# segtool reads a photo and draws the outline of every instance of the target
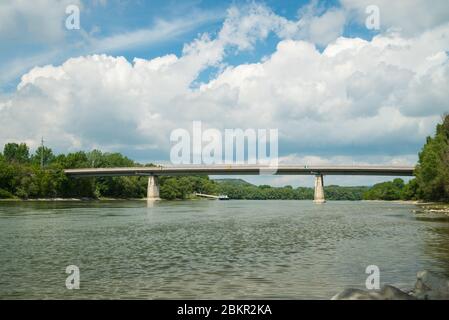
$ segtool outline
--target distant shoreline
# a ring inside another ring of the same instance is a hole
[[[22,199],[18,198],[12,199],[0,199],[0,202],[84,202],[107,201],[146,201],[148,198],[111,198],[105,197],[107,198],[42,198]],[[365,200],[327,200],[330,201],[349,201],[354,202],[358,201],[363,202],[372,202],[406,204],[412,204],[420,206],[438,206],[449,207],[449,203],[427,202],[423,202],[419,200]],[[275,200],[286,201],[313,201],[313,199],[303,199],[299,200],[291,199],[260,199],[259,201]],[[197,200],[211,200],[198,197],[192,197],[194,198],[183,199],[169,200],[161,199],[161,201],[174,201]],[[255,201],[255,199],[229,199],[232,200],[251,201]]]
[[[92,198],[36,198],[34,199],[0,199],[0,202],[85,202],[106,201],[144,201],[148,199],[144,198],[100,198],[96,199]]]

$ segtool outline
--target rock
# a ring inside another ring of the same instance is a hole
[[[331,300],[417,300],[415,299],[424,300],[449,300],[449,279],[441,276],[433,272],[424,270],[417,273],[417,280],[413,289],[408,293],[390,285],[386,285],[380,290],[365,290],[349,288],[334,296]]]
[[[411,294],[418,299],[433,300],[445,300],[449,299],[449,280],[437,274],[430,271],[424,271],[417,272],[417,280]]]
[[[351,289],[347,289],[331,298],[333,300],[414,300],[418,298],[409,294],[393,286],[386,285],[380,290],[371,290]]]

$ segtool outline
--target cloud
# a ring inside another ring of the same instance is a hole
[[[108,35],[99,35],[99,27],[95,25],[90,31],[84,29],[84,13],[90,11],[94,5],[107,6],[107,1],[100,1],[85,3],[80,0],[73,1],[65,0],[56,1],[38,0],[32,7],[25,1],[0,4],[0,18],[2,22],[0,30],[0,58],[7,62],[0,67],[0,79],[3,83],[8,84],[33,67],[55,61],[63,61],[72,56],[107,53],[112,54],[119,52],[153,46],[170,41],[195,30],[201,26],[225,19],[217,37],[209,43],[222,58],[225,48],[239,52],[253,49],[256,42],[266,39],[270,33],[274,33],[281,39],[307,39],[320,45],[324,45],[336,39],[342,32],[344,20],[341,10],[331,10],[324,13],[318,10],[315,2],[308,6],[308,10],[303,12],[299,20],[289,20],[274,13],[271,9],[264,5],[253,3],[241,6],[231,6],[225,13],[214,10],[193,10],[186,16],[167,19],[157,19],[149,26]],[[63,27],[66,16],[65,9],[68,4],[80,6],[81,12],[81,30],[69,31]],[[186,51],[195,44],[202,45],[197,41],[186,46]],[[204,40],[210,36],[206,35],[198,40]]]
[[[151,44],[153,45],[167,41],[175,37],[185,34],[194,30],[203,24],[217,21],[223,18],[223,16],[214,12],[197,12],[186,19],[185,17],[167,21],[160,19],[155,22],[153,26],[132,31],[117,34],[101,38],[96,38],[92,37],[88,40],[88,44],[85,50],[91,53],[104,52],[114,52],[118,50],[126,50],[140,47]]]
[[[449,19],[449,7],[446,0],[435,0],[430,2],[426,0],[412,0],[402,1],[380,0],[340,0],[341,6],[363,26],[367,17],[366,8],[370,5],[377,5],[380,11],[380,26],[382,30],[393,29],[400,32],[404,35],[409,36],[418,34],[425,30],[439,26],[446,23]]]
[[[345,11],[340,8],[332,8],[326,9],[322,6],[320,6],[318,1],[314,0],[299,10],[299,14],[300,18],[297,23],[299,35],[296,39],[301,39],[309,41],[320,46],[325,46],[335,40],[343,34],[345,24],[347,19]]]
[[[0,32],[0,38],[4,44],[8,42],[9,46],[11,45],[24,44],[28,45],[33,44],[49,44],[58,42],[64,38],[64,22],[66,17],[65,10],[68,5],[74,5],[81,6],[80,0],[61,0],[57,1],[47,0],[37,0],[32,2],[32,5],[29,1],[21,0],[15,1],[3,1],[0,4],[0,19],[1,23]]]
[[[355,155],[347,156],[331,156],[327,157],[312,155],[291,154],[279,159],[280,163],[287,164],[304,164],[327,165],[394,165],[415,165],[417,158],[417,154],[412,154],[397,156],[388,156],[384,155],[368,156],[364,155],[360,156]],[[308,187],[313,186],[314,180],[314,176],[283,175],[285,176],[265,176],[245,176],[244,179],[257,185],[266,184],[277,186],[281,186],[290,185],[295,187],[300,186],[304,186]],[[392,179],[392,177],[378,176],[366,177],[368,176],[334,176],[330,175],[324,177],[324,182],[326,186],[331,185],[354,186],[370,185]],[[406,177],[402,177],[406,181],[411,178]],[[216,178],[220,178],[218,175]]]
[[[412,37],[390,32],[381,34],[369,41],[356,38],[338,37],[319,51],[313,41],[299,34],[295,23],[274,14],[263,5],[240,10],[231,7],[221,29],[216,36],[204,34],[185,46],[181,55],[170,54],[152,59],[135,59],[131,62],[122,57],[116,57],[104,54],[83,56],[69,59],[57,66],[36,67],[24,75],[12,96],[0,99],[0,143],[22,140],[36,147],[42,134],[55,149],[62,151],[95,148],[120,151],[135,152],[148,160],[168,158],[170,146],[169,136],[171,131],[178,128],[190,129],[193,120],[202,120],[204,127],[227,128],[279,128],[281,156],[298,154],[313,155],[313,159],[302,156],[296,160],[320,162],[325,159],[350,161],[358,153],[357,161],[389,163],[394,160],[409,159],[410,154],[415,154],[427,135],[432,133],[442,111],[447,108],[448,76],[447,58],[449,26],[444,24]],[[226,66],[226,58],[230,50],[250,50],[259,41],[266,38],[271,31],[282,37],[271,55],[255,63]],[[201,72],[211,66],[220,66],[219,70],[211,81],[193,86]],[[319,12],[318,19],[326,19],[326,13]],[[142,155],[142,150],[148,150],[147,155]]]
[[[441,114],[449,112],[449,60],[446,53],[440,52],[429,59],[441,59],[441,62],[425,71],[423,74],[418,74],[413,77],[412,81],[409,82],[408,87],[400,96],[401,112],[407,115],[414,116],[425,116],[437,113]]]
[[[273,32],[281,39],[303,39],[319,45],[324,46],[333,41],[343,34],[343,30],[346,20],[344,11],[336,8],[332,8],[325,11],[319,6],[317,1],[313,1],[301,9],[298,14],[299,16],[298,20],[289,20],[274,13],[271,9],[266,6],[258,4],[253,4],[242,7],[238,7],[234,6],[228,9],[227,17],[219,34],[218,39],[227,44],[235,46],[239,50],[247,50],[253,48],[254,44],[262,39],[266,39],[269,34]]]
[[[52,61],[64,61],[70,57],[98,53],[111,53],[145,47],[149,47],[168,42],[180,36],[193,31],[202,25],[215,22],[223,19],[223,13],[212,10],[207,11],[196,10],[187,14],[180,18],[156,19],[152,25],[133,30],[120,32],[109,35],[98,35],[99,27],[94,25],[90,31],[84,29],[84,14],[96,6],[108,6],[107,1],[103,0],[88,2],[65,0],[37,0],[31,5],[26,1],[20,1],[0,3],[0,58],[5,62],[0,67],[0,82],[8,85],[33,67],[47,64]],[[76,5],[80,7],[81,13],[81,30],[65,30],[65,20],[68,16],[65,12],[67,5]]]

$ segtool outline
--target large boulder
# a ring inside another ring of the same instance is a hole
[[[411,294],[418,299],[433,300],[445,300],[449,299],[449,280],[433,272],[429,271],[421,271],[417,273],[417,280]]]
[[[386,285],[380,290],[369,290],[353,289],[349,288],[334,296],[331,300],[417,300],[415,299],[424,300],[449,300],[449,280],[446,278],[433,272],[424,270],[417,273],[417,279],[414,288],[409,292],[405,292],[397,288],[390,285]]]
[[[332,296],[332,300],[415,300],[415,297],[395,287],[389,285],[385,285],[379,290],[372,290],[350,289],[346,289],[333,297]]]

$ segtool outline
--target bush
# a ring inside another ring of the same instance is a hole
[[[3,189],[0,189],[0,199],[10,199],[15,198],[13,194]]]

